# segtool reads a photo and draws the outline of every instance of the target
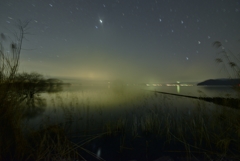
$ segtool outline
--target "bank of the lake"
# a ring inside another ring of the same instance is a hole
[[[108,86],[97,86],[91,85],[87,86],[75,84],[71,87],[65,88],[64,91],[57,93],[43,93],[39,96],[46,102],[45,107],[38,107],[41,112],[24,122],[32,129],[41,129],[50,125],[56,125],[64,128],[66,135],[76,146],[81,156],[87,160],[96,160],[100,158],[104,160],[154,160],[166,156],[170,157],[173,160],[183,160],[187,158],[192,161],[197,158],[206,160],[213,159],[238,159],[239,155],[239,136],[240,122],[239,118],[240,114],[239,110],[234,109],[208,102],[200,100],[154,92],[159,90],[174,93],[179,93],[178,87],[167,87],[141,88],[134,86],[127,86],[124,88],[112,88]],[[190,94],[199,96],[212,95],[219,96],[223,90],[222,95],[235,95],[236,93],[226,93],[226,91],[232,91],[232,89],[220,88],[212,88],[208,89],[194,86],[192,87],[180,87],[180,94]]]

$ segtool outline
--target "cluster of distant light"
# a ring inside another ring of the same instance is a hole
[[[177,83],[173,83],[171,84],[146,84],[146,86],[193,86],[193,84],[181,84]]]
[[[178,81],[175,83],[168,83],[164,84],[156,83],[139,83],[141,84],[135,83],[137,84],[133,83],[128,83],[126,84],[122,82],[114,82],[115,85],[119,85],[134,86],[142,86],[153,87],[151,86],[156,87],[165,86],[169,87],[174,86],[179,86],[177,87],[182,86],[194,86],[194,84],[185,83],[181,83]],[[112,82],[107,82],[108,85],[112,84]]]

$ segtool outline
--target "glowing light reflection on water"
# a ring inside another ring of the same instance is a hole
[[[33,118],[29,123],[34,127],[43,123],[50,124],[57,124],[63,122],[78,122],[75,126],[83,127],[103,125],[104,123],[122,118],[132,118],[133,115],[139,116],[147,112],[153,108],[161,108],[185,110],[187,114],[191,113],[191,108],[198,106],[214,108],[216,105],[204,101],[155,93],[151,91],[159,91],[200,97],[211,96],[209,97],[218,96],[234,96],[235,98],[237,92],[234,92],[231,88],[223,87],[225,88],[213,87],[199,87],[195,86],[189,87],[182,87],[178,86],[172,87],[165,87],[163,86],[151,88],[153,87],[134,86],[130,86],[122,88],[117,88],[109,87],[109,85],[103,86],[75,86],[77,85],[66,88],[61,92],[57,93],[44,93],[39,96],[46,99],[47,104],[43,113],[37,117]],[[78,124],[80,122],[84,122],[84,126]]]

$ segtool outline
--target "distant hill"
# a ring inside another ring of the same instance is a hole
[[[210,80],[206,80],[197,84],[199,86],[240,86],[240,79],[208,79]]]

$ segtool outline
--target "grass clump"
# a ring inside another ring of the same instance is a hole
[[[31,21],[24,21],[26,22],[19,21],[17,25],[18,33],[14,33],[15,41],[10,42],[10,53],[5,52],[4,45],[8,40],[5,34],[1,33],[0,42],[0,125],[1,129],[0,138],[0,160],[59,160],[61,157],[69,159],[70,157],[79,158],[79,155],[74,151],[73,146],[69,140],[67,139],[63,129],[58,126],[50,126],[38,131],[32,131],[31,135],[26,133],[26,129],[24,123],[24,121],[29,113],[30,109],[27,107],[36,108],[36,105],[43,105],[45,101],[35,97],[36,94],[43,91],[51,91],[56,89],[56,83],[52,83],[52,80],[45,80],[40,74],[34,73],[29,74],[27,73],[18,73],[19,63],[23,40],[28,32],[28,26]]]
[[[136,90],[139,92],[132,92],[131,101],[123,98],[126,96],[115,94],[123,101],[109,106],[108,102],[101,102],[102,98],[109,97],[115,97],[111,91],[104,93],[100,92],[101,98],[94,97],[94,103],[86,102],[87,98],[89,101],[93,95],[85,93],[83,98],[80,94],[78,99],[73,98],[74,102],[70,103],[64,102],[55,104],[56,110],[58,111],[56,115],[60,115],[61,111],[56,108],[62,106],[70,110],[73,123],[70,128],[71,130],[80,129],[74,132],[75,136],[82,134],[86,135],[91,135],[104,134],[82,145],[89,151],[94,151],[93,147],[97,147],[101,148],[103,152],[108,150],[108,153],[104,152],[102,157],[107,160],[114,159],[107,155],[110,153],[116,157],[120,156],[124,161],[133,155],[136,159],[143,155],[147,156],[149,160],[153,160],[161,156],[170,156],[177,160],[179,156],[191,160],[195,158],[202,160],[220,160],[222,159],[235,160],[240,157],[239,153],[240,145],[239,129],[240,119],[240,110],[234,109],[198,100],[193,101],[187,98],[180,98],[176,96],[170,97],[166,100],[172,102],[173,100],[177,103],[164,103],[165,98],[161,99],[163,94],[156,94],[146,91]],[[183,99],[188,100],[190,104],[186,107],[179,107],[179,102],[183,101]],[[101,107],[101,113],[98,112]],[[119,107],[119,103],[123,105]],[[87,124],[89,128],[85,128]],[[65,100],[63,96],[62,100]]]

